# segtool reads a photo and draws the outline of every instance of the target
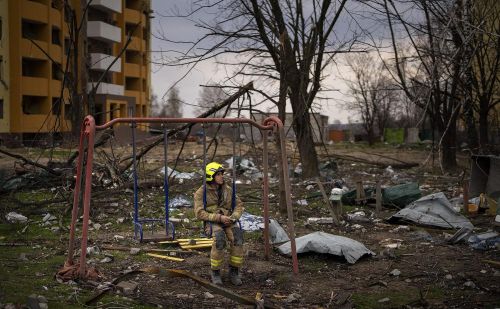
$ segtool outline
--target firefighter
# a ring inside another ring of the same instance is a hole
[[[235,195],[234,208],[232,201],[232,188],[223,180],[224,169],[222,165],[216,162],[207,163],[205,170],[206,174],[206,207],[203,202],[204,188],[203,184],[194,194],[194,210],[196,218],[205,222],[205,231],[207,235],[212,235],[213,239],[213,243],[210,256],[211,270],[211,279],[214,284],[222,285],[220,270],[224,259],[224,250],[228,239],[230,250],[229,271],[231,284],[240,286],[242,283],[240,269],[243,263],[243,231],[240,229],[238,221],[244,210],[242,201]]]

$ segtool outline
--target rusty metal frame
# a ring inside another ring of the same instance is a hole
[[[72,215],[67,259],[63,268],[60,272],[73,268],[71,272],[77,275],[79,279],[87,279],[90,272],[86,264],[86,256],[91,193],[94,144],[96,131],[105,129],[119,123],[129,123],[133,124],[144,123],[243,123],[249,124],[263,131],[263,201],[264,223],[265,257],[269,258],[270,251],[269,236],[269,213],[268,144],[268,132],[277,130],[280,140],[281,156],[288,219],[288,231],[291,242],[293,273],[298,275],[298,263],[296,251],[295,235],[291,197],[291,189],[288,172],[286,148],[284,126],[280,119],[274,116],[266,118],[261,125],[247,118],[116,118],[102,125],[96,125],[93,117],[89,115],[84,120],[81,130],[77,163],[76,180],[74,191]],[[83,209],[83,215],[81,241],[81,250],[79,263],[74,263],[73,259],[75,243],[75,232],[82,185],[84,179],[84,188],[82,201]],[[84,177],[83,169],[84,161],[86,162]],[[87,144],[86,151],[84,145]]]

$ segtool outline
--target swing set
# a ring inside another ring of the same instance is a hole
[[[288,229],[291,245],[293,272],[298,274],[298,263],[296,249],[291,196],[291,189],[288,172],[284,127],[280,119],[276,117],[268,117],[260,124],[252,120],[244,118],[116,118],[102,125],[97,126],[93,117],[89,115],[85,118],[81,129],[77,163],[76,177],[67,258],[64,267],[58,272],[67,274],[74,278],[87,279],[92,278],[96,271],[88,267],[86,263],[86,255],[88,236],[94,149],[94,143],[96,131],[106,129],[118,123],[126,123],[130,124],[132,136],[132,158],[134,218],[134,237],[143,240],[143,224],[149,224],[153,225],[158,222],[165,222],[165,235],[175,239],[175,227],[169,220],[169,192],[167,154],[168,150],[168,131],[165,124],[172,123],[198,123],[202,124],[203,152],[203,160],[202,175],[205,175],[205,167],[207,163],[207,153],[205,125],[211,123],[232,124],[233,128],[239,124],[248,124],[260,130],[263,134],[263,199],[264,225],[265,259],[269,259],[270,250],[269,237],[269,190],[268,167],[268,134],[272,131],[277,131],[280,138],[281,158],[288,219]],[[136,151],[136,124],[159,123],[163,125],[163,144],[164,170],[165,218],[141,218],[139,214],[138,191],[138,181]],[[83,209],[83,215],[81,239],[81,251],[79,262],[74,262],[75,233],[80,201]],[[236,164],[235,159],[236,135],[233,139],[233,179],[232,183],[233,189],[232,203],[234,208],[236,193]],[[206,206],[206,177],[203,177],[204,193],[204,206]],[[81,191],[83,182],[83,197]],[[236,134],[238,130],[232,130]]]

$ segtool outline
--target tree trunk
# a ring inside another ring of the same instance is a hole
[[[485,100],[481,99],[480,99],[479,122],[479,134],[480,144],[481,148],[488,148],[489,144],[488,127],[488,102],[481,102]]]
[[[282,157],[281,152],[281,141],[279,136],[279,132],[276,132],[275,135],[276,147],[277,151],[278,171],[280,179],[279,186],[279,212],[283,215],[287,215],[286,195],[284,178],[283,169]],[[284,78],[284,74],[280,74],[280,93],[278,107],[278,117],[284,125],[286,120],[286,106],[287,88],[287,84]]]
[[[292,93],[291,98],[291,103],[294,115],[294,119],[293,128],[295,132],[297,144],[301,160],[304,178],[311,178],[319,176],[319,171],[317,155],[314,144],[314,139],[311,127],[309,109],[304,105],[307,104],[303,100],[299,98],[298,94]]]
[[[441,131],[441,136],[443,136],[441,147],[442,152],[441,163],[442,166],[445,171],[451,171],[457,168],[456,155],[456,149],[457,145],[456,136],[456,116],[454,116],[448,129],[444,128]]]

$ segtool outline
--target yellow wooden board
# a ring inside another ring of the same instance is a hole
[[[212,243],[207,243],[209,244],[205,244],[189,245],[181,246],[182,249],[193,249],[208,248],[212,247]]]
[[[170,256],[166,256],[152,253],[147,253],[148,256],[164,259],[169,260],[181,262],[185,260],[181,258],[172,257]]]

